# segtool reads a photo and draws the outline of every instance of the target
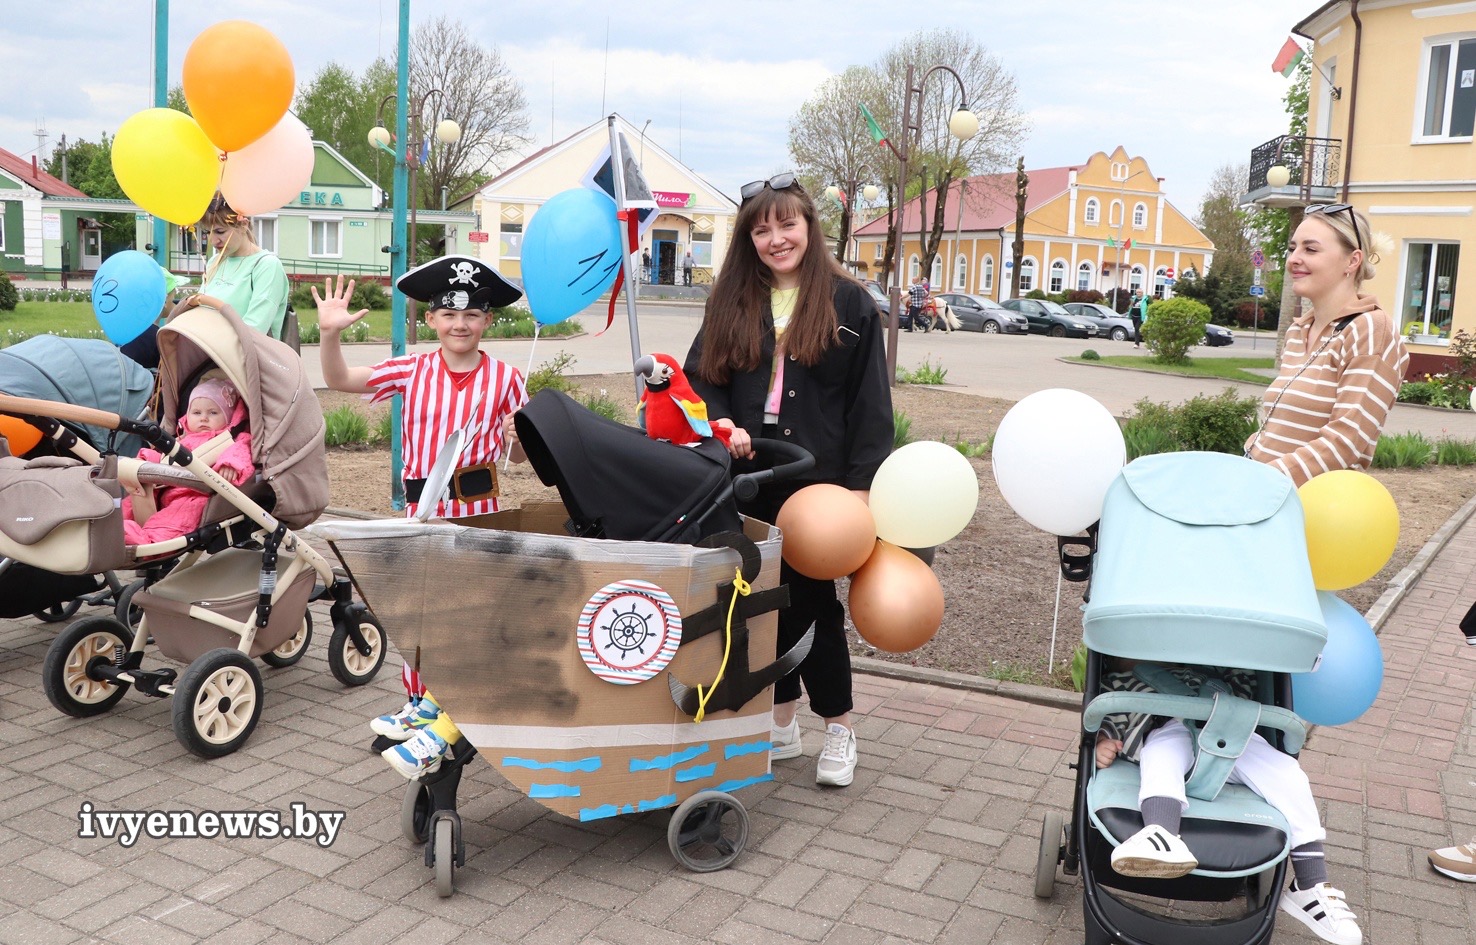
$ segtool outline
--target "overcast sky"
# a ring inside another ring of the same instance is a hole
[[[1072,165],[1119,144],[1146,158],[1174,204],[1193,215],[1215,167],[1247,161],[1252,147],[1285,131],[1284,79],[1269,68],[1291,27],[1317,4],[1251,0],[1231,4],[1125,0],[1046,0],[1032,4],[994,0],[934,0],[922,5],[879,0],[658,4],[551,1],[495,3],[485,0],[414,0],[412,24],[445,13],[461,21],[477,41],[497,47],[524,83],[536,150],[616,110],[638,127],[650,118],[649,137],[733,197],[741,183],[787,169],[787,120],[821,81],[852,64],[873,64],[896,38],[915,29],[949,27],[966,29],[1013,72],[1033,128],[1023,148],[1027,167]],[[33,5],[4,0],[10,11],[0,19],[0,61],[7,63],[0,93],[0,147],[29,156],[38,146],[33,133],[43,119],[53,147],[59,135],[95,139],[151,103],[153,4],[144,0],[67,0]],[[178,84],[184,51],[203,28],[225,19],[247,19],[268,28],[288,46],[301,84],[330,60],[358,70],[396,45],[398,0],[218,0],[205,4],[175,1],[170,11],[170,86]],[[925,94],[946,95],[936,75]]]

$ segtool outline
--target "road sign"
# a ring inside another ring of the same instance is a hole
[[[1259,269],[1263,268],[1265,263],[1265,258],[1264,253],[1258,249],[1252,253],[1252,261],[1254,268]]]
[[[1011,258],[1004,261],[1004,269],[1008,270],[1014,268],[1014,262]]]
[[[1176,274],[1176,270],[1172,267],[1168,267],[1165,271],[1165,275],[1166,279],[1171,280],[1175,279]]]
[[[474,243],[485,243],[489,241],[489,233],[484,231],[472,231],[467,234],[468,241]]]
[[[1250,295],[1258,297],[1265,295],[1265,288],[1258,285],[1250,287]]]
[[[1253,270],[1253,285],[1257,286],[1261,286],[1261,277],[1262,273],[1260,269]]]
[[[1173,278],[1169,278],[1165,277],[1164,284],[1170,286],[1174,284],[1176,280]]]

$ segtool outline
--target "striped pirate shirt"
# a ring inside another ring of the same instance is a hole
[[[1351,316],[1342,329],[1334,331],[1335,321],[1309,351],[1308,336],[1312,326],[1311,314],[1297,318],[1288,329],[1278,375],[1264,394],[1262,428],[1247,441],[1247,456],[1284,471],[1298,487],[1321,473],[1342,469],[1368,469],[1382,427],[1397,396],[1409,356],[1391,321],[1372,296],[1359,295],[1338,318]]]
[[[403,476],[407,480],[426,478],[442,445],[454,431],[475,418],[477,425],[457,465],[462,467],[497,462],[503,454],[502,429],[504,418],[523,406],[528,398],[520,372],[483,352],[479,366],[459,383],[448,369],[440,349],[388,359],[374,366],[368,383],[374,390],[369,402],[380,403],[399,393],[403,398],[402,433]],[[496,497],[469,503],[454,501],[439,503],[433,515],[446,519],[484,514],[500,510]],[[406,515],[414,516],[418,505],[409,502]]]

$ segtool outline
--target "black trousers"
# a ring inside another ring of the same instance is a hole
[[[853,707],[850,656],[845,631],[845,613],[833,580],[816,580],[802,575],[781,561],[781,581],[790,588],[790,607],[779,612],[777,653],[782,655],[800,639],[812,623],[816,628],[809,654],[797,669],[775,683],[774,702],[780,704],[797,701],[802,690],[809,695],[811,709],[822,718],[833,718],[851,711]],[[771,523],[775,521],[779,507],[796,489],[812,483],[785,483],[764,489],[752,503],[739,504],[743,514]]]

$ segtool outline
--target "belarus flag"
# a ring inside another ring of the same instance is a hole
[[[1272,70],[1280,73],[1285,77],[1290,77],[1304,56],[1303,49],[1289,36],[1272,65]]]

